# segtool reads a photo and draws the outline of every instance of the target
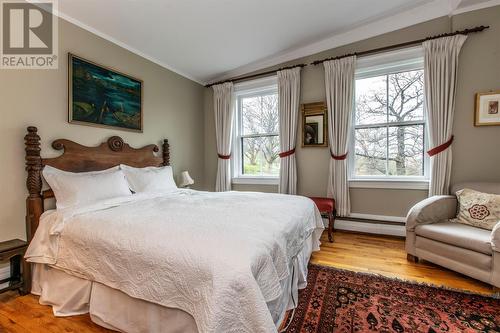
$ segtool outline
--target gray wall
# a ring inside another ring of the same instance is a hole
[[[453,17],[453,30],[480,25],[490,25],[490,29],[482,33],[475,34],[468,39],[464,46],[460,56],[459,79],[456,103],[456,113],[454,121],[454,131],[455,137],[453,155],[452,183],[474,180],[481,181],[500,181],[500,126],[473,127],[475,92],[486,92],[492,90],[500,90],[500,6],[468,13]]]
[[[0,241],[15,238],[25,239],[25,200],[27,193],[25,186],[24,155],[24,144],[23,139],[27,125],[37,126],[42,140],[42,154],[47,157],[59,154],[50,148],[51,141],[57,138],[66,138],[88,145],[97,145],[109,136],[116,135],[123,137],[125,141],[136,147],[152,143],[161,143],[162,138],[168,138],[171,144],[172,165],[177,176],[182,170],[189,170],[197,184],[204,184],[204,169],[201,160],[204,154],[203,135],[203,99],[204,89],[201,85],[182,77],[63,20],[59,20],[59,53],[60,61],[58,70],[0,70],[0,97],[2,108],[2,119],[0,123],[0,150],[1,154],[0,173]],[[144,81],[144,133],[137,133],[69,124],[67,122],[67,55],[68,51],[103,65],[110,66]]]
[[[476,128],[473,126],[474,96],[476,92],[500,89],[500,66],[498,62],[500,49],[500,6],[453,16],[444,17],[338,48],[269,68],[274,69],[294,64],[306,63],[323,58],[361,51],[457,30],[478,25],[491,25],[490,30],[470,36],[463,48],[460,60],[460,70],[454,131],[456,140],[453,146],[454,166],[452,176],[452,182],[467,180],[500,180],[500,150],[496,147],[500,134],[500,126]],[[427,190],[371,189],[350,189],[353,213],[395,216],[405,216],[410,207],[427,196]],[[298,194],[322,196],[326,195],[326,185],[328,174],[329,153],[327,148],[301,148],[297,141],[298,185]],[[205,90],[205,172],[206,186],[210,189],[214,188],[217,160],[216,155],[212,97],[212,89]],[[303,67],[301,79],[301,103],[325,101],[324,74],[323,65]],[[235,190],[256,190],[277,192],[277,186],[236,185]]]

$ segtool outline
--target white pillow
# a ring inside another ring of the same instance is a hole
[[[459,208],[456,219],[451,221],[471,225],[475,227],[489,230],[493,230],[495,226],[500,220],[500,195],[496,194],[490,194],[477,191],[466,188],[456,192],[457,200],[458,198]]]
[[[129,189],[124,173],[118,166],[101,171],[78,173],[67,172],[49,166],[45,166],[42,173],[46,181],[53,191],[56,198],[56,205],[57,209],[61,209],[76,206],[91,204],[103,200],[118,197],[132,195]]]
[[[123,171],[128,182],[131,190],[136,193],[149,193],[158,192],[165,193],[177,190],[177,187],[173,178],[173,172],[171,166],[137,168],[121,164],[120,167]]]

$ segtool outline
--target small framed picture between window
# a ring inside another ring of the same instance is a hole
[[[301,105],[302,113],[302,147],[328,147],[327,114],[327,107],[325,102],[318,102],[316,103],[310,103]]]
[[[500,91],[494,91],[496,92],[478,93],[476,95],[475,122],[474,125],[477,126],[483,126],[500,125]]]

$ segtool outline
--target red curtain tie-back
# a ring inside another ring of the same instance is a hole
[[[221,159],[227,160],[230,159],[231,155],[232,154],[226,155],[218,154],[218,157]]]
[[[279,153],[279,157],[282,158],[284,158],[291,155],[295,153],[295,148],[294,148],[290,150],[285,152]]]
[[[438,154],[442,152],[448,148],[452,143],[454,139],[454,138],[453,134],[450,139],[446,142],[436,147],[431,149],[428,151],[427,152],[429,156],[433,156]]]
[[[331,157],[335,160],[345,160],[347,158],[348,152],[347,152],[343,155],[334,155],[330,150]]]

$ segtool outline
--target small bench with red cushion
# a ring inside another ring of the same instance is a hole
[[[328,229],[328,238],[330,242],[333,242],[333,238],[332,234],[336,215],[335,200],[331,198],[315,197],[309,197],[316,205],[322,216],[328,218],[329,222]]]

